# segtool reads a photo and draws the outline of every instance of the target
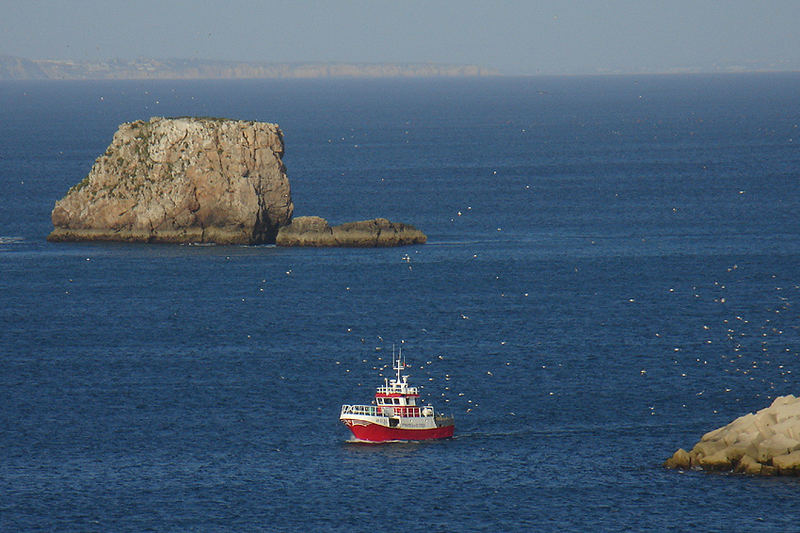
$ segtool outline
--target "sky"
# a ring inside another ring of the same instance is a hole
[[[271,62],[321,62],[478,64],[510,75],[619,73],[730,69],[759,70],[800,70],[800,0],[674,0],[516,1],[494,0],[341,0],[337,1],[271,0],[49,0],[0,0],[0,54],[39,59],[179,58]]]

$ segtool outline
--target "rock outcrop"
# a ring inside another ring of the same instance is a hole
[[[277,124],[209,118],[154,118],[148,122],[138,121],[121,125],[105,153],[97,158],[88,176],[56,203],[52,213],[53,231],[47,239],[53,241],[102,240],[142,242],[211,242],[223,244],[274,243],[279,227],[290,222],[293,210],[289,183],[282,160],[284,150],[282,134]]]
[[[277,246],[348,247],[376,247],[397,246],[415,244],[424,244],[427,240],[426,235],[413,226],[400,223],[395,223],[383,218],[347,223],[331,227],[325,219],[314,216],[293,218],[291,224],[280,228],[276,242]]]
[[[299,217],[292,220],[293,206],[288,178],[282,160],[284,149],[281,131],[276,124],[209,118],[155,118],[148,122],[138,121],[120,125],[104,155],[97,158],[87,178],[69,190],[64,198],[56,202],[52,215],[54,229],[48,237],[50,241],[89,241],[93,240],[172,243],[275,244],[282,246],[321,246],[378,247],[426,243],[427,237],[414,227],[380,218],[330,227],[326,220],[318,217]]]
[[[679,469],[697,468],[706,470],[733,471],[749,474],[768,475],[800,475],[800,398],[789,395],[776,398],[770,407],[742,416],[725,426],[705,434],[689,453],[682,449],[677,450],[673,456],[665,462],[664,466]]]

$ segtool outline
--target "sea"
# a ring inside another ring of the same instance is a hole
[[[443,531],[799,531],[800,478],[666,470],[661,464],[679,448],[689,449],[707,432],[800,389],[800,73],[361,80],[135,81],[21,81],[0,83],[0,531]],[[397,248],[349,249],[47,242],[52,205],[85,176],[120,124],[157,116],[208,116],[274,122],[282,127],[296,216],[318,214],[333,224],[379,217],[414,225],[427,234],[428,244]],[[342,404],[368,404],[390,370],[393,347],[407,358],[409,379],[436,410],[455,415],[455,437],[441,441],[368,444],[355,441],[338,418]]]

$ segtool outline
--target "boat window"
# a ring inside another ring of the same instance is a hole
[[[394,403],[399,405],[400,403],[400,398],[394,398]]]

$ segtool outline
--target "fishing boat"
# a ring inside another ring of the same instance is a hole
[[[416,405],[419,394],[418,388],[410,386],[408,382],[409,375],[401,375],[401,371],[405,370],[407,366],[401,350],[396,357],[392,352],[393,368],[396,372],[395,379],[384,378],[384,384],[377,387],[374,400],[372,405],[342,405],[340,419],[351,431],[355,438],[361,441],[374,442],[439,439],[452,437],[454,433],[454,417],[436,413],[432,405]]]

